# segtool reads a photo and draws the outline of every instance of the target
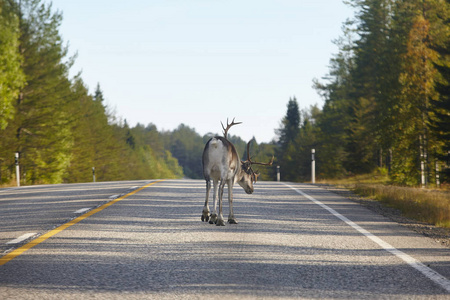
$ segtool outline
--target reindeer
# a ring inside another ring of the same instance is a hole
[[[203,153],[202,160],[204,177],[206,181],[206,198],[201,218],[201,220],[219,226],[226,226],[222,214],[222,201],[225,184],[228,184],[228,192],[229,210],[228,223],[233,224],[238,224],[233,213],[233,196],[232,192],[234,183],[238,183],[243,188],[247,194],[252,194],[254,190],[253,183],[256,183],[259,174],[253,171],[252,164],[265,165],[272,165],[273,161],[273,156],[269,163],[259,163],[251,161],[249,152],[250,142],[247,145],[247,161],[241,161],[237,152],[234,146],[227,138],[228,131],[231,127],[243,123],[241,122],[235,123],[234,119],[230,125],[227,118],[227,125],[226,129],[221,121],[224,137],[217,136],[210,139],[206,144]],[[210,215],[209,205],[208,204],[211,187],[211,180],[213,181],[214,191],[213,197],[214,207],[213,213]],[[217,215],[216,206],[216,195],[219,201],[219,212]],[[217,187],[219,189],[217,194]]]

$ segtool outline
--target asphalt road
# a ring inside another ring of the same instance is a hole
[[[226,299],[302,299],[450,299],[450,250],[427,238],[419,235],[347,199],[313,185],[264,182],[256,184],[254,194],[248,195],[237,185],[234,190],[234,212],[239,224],[221,227],[202,222],[200,218],[204,199],[205,181],[183,180],[168,180],[160,182],[139,181],[41,186],[0,190],[0,249],[4,255],[0,260],[0,299],[188,299],[219,297]],[[35,235],[22,242],[13,240],[28,233]],[[226,202],[224,214],[226,220],[229,206]]]

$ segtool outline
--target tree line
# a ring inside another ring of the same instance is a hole
[[[39,0],[0,0],[0,183],[7,183],[15,179],[14,164],[14,153],[18,151],[22,182],[26,184],[92,181],[94,167],[97,180],[111,180],[183,177],[183,172],[177,161],[165,147],[163,141],[155,127],[151,125],[144,127],[140,125],[130,129],[125,121],[117,119],[107,108],[101,88],[97,86],[94,95],[89,94],[88,89],[80,75],[69,79],[69,70],[74,61],[75,57],[68,57],[68,48],[64,43],[59,32],[62,19],[62,13],[52,11],[51,5]]]
[[[173,131],[159,131],[154,124],[129,126],[126,121],[120,119],[107,107],[101,87],[97,85],[94,94],[90,93],[80,74],[70,79],[69,71],[76,57],[68,57],[68,48],[58,31],[62,21],[62,12],[53,11],[51,4],[41,0],[0,0],[0,184],[12,183],[15,179],[15,152],[19,153],[20,173],[22,184],[65,183],[93,181],[93,171],[97,181],[161,178],[202,178],[201,158],[204,145],[213,133],[201,136],[192,128],[182,124]],[[238,137],[231,137],[241,155],[245,155],[246,143]],[[252,148],[263,149],[254,141]],[[251,157],[258,159],[261,151]],[[263,177],[267,171],[261,170]]]
[[[326,102],[321,110],[316,106],[300,111],[296,98],[290,99],[286,115],[279,130],[279,160],[287,180],[304,180],[309,178],[311,154],[311,149],[316,148],[317,172],[319,177],[337,177],[371,172],[380,167],[386,168],[393,183],[407,185],[434,185],[450,180],[449,168],[450,136],[450,74],[449,67],[450,27],[449,23],[450,5],[448,0],[351,0],[346,2],[355,8],[356,13],[354,18],[344,23],[342,36],[335,41],[340,50],[330,61],[329,73],[322,81],[314,80],[314,86]]]
[[[295,96],[288,100],[286,115],[276,131],[277,139],[269,143],[258,144],[254,139],[251,144],[251,155],[259,161],[267,161],[275,154],[274,166],[261,168],[262,180],[276,180],[276,166],[280,166],[282,180],[306,181],[311,179],[311,150],[315,149],[317,178],[334,178],[367,173],[382,168],[388,172],[392,183],[404,185],[435,185],[450,181],[450,93],[449,88],[450,4],[448,0],[350,0],[345,2],[356,10],[355,17],[343,23],[341,38],[334,40],[340,51],[330,60],[329,72],[322,81],[314,80],[314,87],[325,101],[322,109],[316,105],[301,109]],[[166,146],[178,160],[189,177],[201,178],[201,154],[205,143],[214,134],[208,134],[202,137],[189,127],[182,125],[165,137]],[[242,159],[246,158],[246,143],[237,137],[230,137]]]
[[[208,133],[202,136],[192,128],[184,124],[180,124],[174,131],[161,132],[161,136],[167,150],[171,152],[177,159],[179,163],[183,168],[184,173],[186,177],[196,179],[203,179],[202,160],[202,155],[204,147],[208,140],[215,136],[221,136],[221,133]],[[276,147],[275,142],[269,143],[258,143],[254,137],[250,142],[250,156],[252,161],[265,162],[269,162],[272,156],[275,155]],[[243,140],[239,137],[228,134],[228,138],[234,145],[242,161],[247,159],[247,142]],[[262,167],[254,170],[259,172],[261,180],[274,180],[274,168],[266,167]],[[220,124],[218,120],[218,128],[220,128]],[[239,126],[246,126],[244,124]]]
[[[394,183],[409,185],[434,184],[450,180],[449,158],[450,144],[449,53],[450,29],[449,25],[450,5],[448,0],[347,0],[356,10],[355,17],[343,23],[343,34],[335,42],[340,51],[330,60],[329,72],[322,81],[314,80],[314,86],[324,100],[323,109],[316,106],[300,109],[296,97],[289,99],[286,114],[276,131],[277,139],[269,143],[259,143],[253,138],[250,144],[250,153],[253,161],[267,162],[275,154],[274,167],[260,167],[261,179],[276,180],[276,165],[280,166],[282,180],[301,181],[310,180],[311,149],[316,149],[316,177],[331,178],[371,172],[380,167],[386,169]],[[171,131],[159,131],[154,124],[129,126],[126,121],[117,118],[107,107],[100,84],[91,95],[80,74],[69,79],[69,71],[76,57],[68,57],[68,47],[64,43],[59,32],[63,15],[41,0],[0,0],[0,184],[14,181],[14,152],[20,152],[21,177],[24,184],[92,181],[92,167],[98,180],[114,180],[160,178],[202,178],[201,158],[205,142],[218,133],[199,134],[192,128],[183,124]],[[243,159],[247,159],[247,143],[235,135],[229,137]]]

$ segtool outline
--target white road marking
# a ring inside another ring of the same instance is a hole
[[[6,188],[4,189],[0,189],[0,193],[5,192],[13,189],[11,188]]]
[[[7,244],[17,244],[37,234],[35,233],[28,233],[26,234],[25,234],[17,238],[6,243]]]
[[[84,208],[80,209],[74,212],[76,214],[80,214],[85,212],[91,209],[92,208]]]
[[[119,197],[120,196],[118,193],[117,195],[113,195],[107,198],[111,199],[115,199]]]
[[[383,249],[400,258],[412,267],[419,271],[434,282],[438,284],[448,292],[450,292],[450,280],[433,270],[414,258],[403,252],[397,249],[388,243],[384,241],[370,232],[366,230],[328,206],[319,201],[300,190],[289,185],[285,183],[282,183],[289,187],[301,195],[305,197],[323,208],[328,211],[336,217],[343,221],[350,226],[383,248]]]

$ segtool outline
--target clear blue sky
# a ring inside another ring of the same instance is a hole
[[[341,35],[341,25],[348,18],[353,16],[353,10],[340,0],[165,0],[76,0],[53,0],[53,8],[63,12],[64,19],[60,31],[72,54],[78,51],[78,57],[72,71],[72,76],[82,70],[82,77],[92,93],[99,82],[108,105],[116,111],[117,116],[127,120],[130,125],[154,123],[160,130],[172,130],[182,123],[194,128],[200,134],[221,131],[220,122],[233,117],[244,123],[231,129],[229,134],[241,136],[245,141],[255,136],[258,142],[268,142],[275,137],[274,129],[279,128],[281,120],[286,113],[286,105],[290,97],[296,97],[302,109],[317,103],[321,107],[323,102],[312,87],[312,79],[327,75],[330,57],[338,51],[332,41]]]

